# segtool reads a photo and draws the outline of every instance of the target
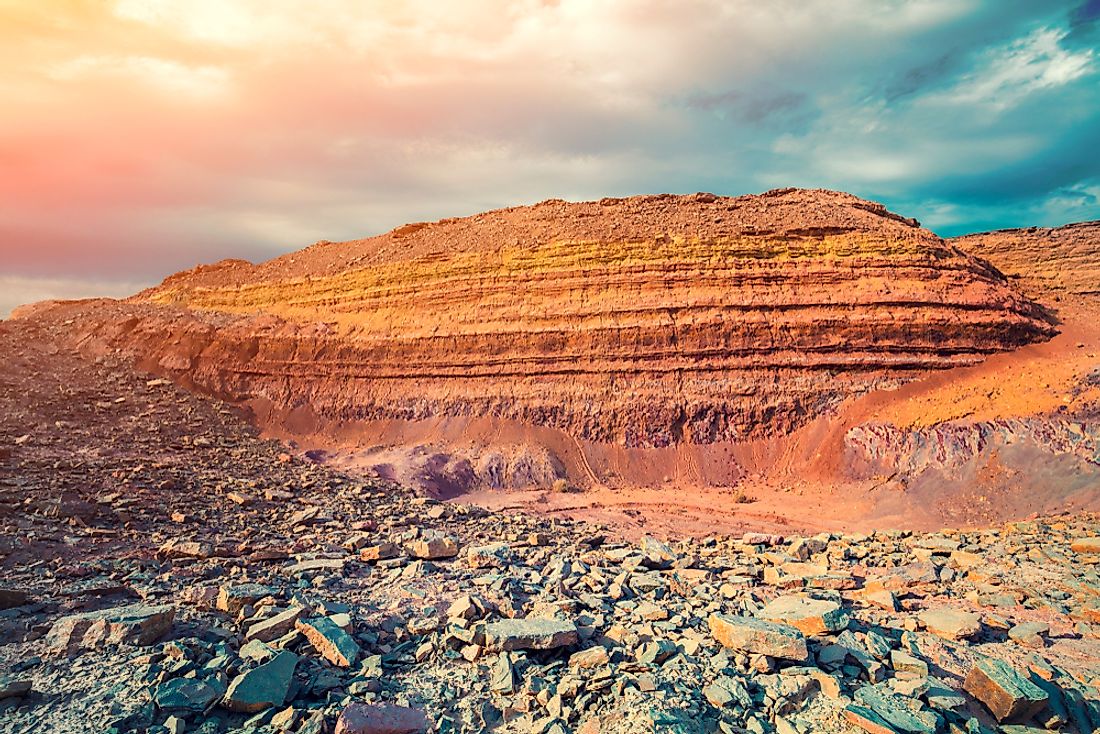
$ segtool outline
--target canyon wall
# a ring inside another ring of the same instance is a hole
[[[490,416],[559,429],[580,439],[637,447],[752,439],[786,433],[850,395],[928,370],[974,363],[987,354],[1048,337],[1053,331],[1036,306],[1018,294],[996,270],[878,205],[834,192],[788,190],[740,198],[655,196],[577,204],[551,202],[430,224],[410,225],[380,237],[348,243],[323,243],[257,267],[234,261],[176,276],[135,298],[135,305],[183,308],[143,317],[112,337],[213,394],[266,401],[286,421],[297,407],[324,421],[422,420],[440,416]]]
[[[1005,274],[1020,284],[1027,293],[1039,296],[1051,293],[1054,301],[1064,295],[1100,295],[1100,220],[1068,224],[1054,228],[1034,227],[979,233],[953,238],[950,242],[968,252],[991,261]]]
[[[571,203],[556,200],[457,219],[407,225],[379,237],[340,243],[323,242],[263,264],[231,260],[180,273],[124,302],[96,301],[55,306],[51,318],[68,318],[83,349],[127,352],[140,367],[206,393],[246,406],[272,434],[328,446],[449,446],[444,453],[426,449],[409,472],[430,474],[436,487],[514,486],[564,477],[585,485],[610,480],[659,482],[673,475],[701,484],[736,482],[750,466],[767,464],[767,449],[754,459],[744,446],[774,446],[854,396],[895,387],[932,372],[978,364],[988,356],[1051,338],[1057,331],[1045,309],[1020,293],[995,267],[876,203],[832,191],[787,189],[752,196],[666,195]],[[380,453],[378,467],[396,463]]]

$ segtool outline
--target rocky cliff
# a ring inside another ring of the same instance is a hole
[[[1100,294],[1100,220],[1070,224],[1052,228],[1033,227],[980,233],[954,238],[951,242],[966,251],[993,262],[1009,277],[1017,280],[1030,293],[1050,292],[1075,295]]]
[[[1049,341],[992,356],[979,365],[931,375],[893,392],[875,395],[845,406],[833,432],[845,430],[843,448],[835,451],[837,473],[856,479],[879,478],[882,485],[895,488],[883,496],[879,509],[898,523],[931,511],[933,520],[959,524],[1100,505],[1100,222],[1085,222],[1054,228],[1031,228],[975,234],[953,239],[950,243],[987,258],[1027,295],[1047,305],[1060,333]]]
[[[404,226],[379,237],[344,243],[323,242],[259,266],[232,260],[180,274],[132,299],[115,318],[92,319],[91,338],[133,352],[142,364],[213,394],[238,401],[251,400],[270,421],[305,431],[333,423],[485,416],[558,429],[577,439],[635,447],[748,440],[784,434],[853,394],[906,379],[927,370],[972,364],[988,354],[1046,338],[1054,331],[1035,304],[1019,295],[996,269],[875,203],[829,191],[779,190],[756,196],[650,196],[582,203],[556,201],[431,223]]]

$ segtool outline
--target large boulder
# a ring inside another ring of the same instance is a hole
[[[741,652],[766,655],[771,657],[800,662],[807,660],[808,652],[806,640],[802,632],[795,627],[746,616],[732,616],[721,614],[712,614],[709,619],[710,630],[715,639],[724,646]]]
[[[56,621],[47,636],[47,644],[51,651],[72,657],[88,649],[121,644],[148,645],[157,641],[171,629],[177,608],[172,605],[156,605],[134,604],[126,606],[66,616]]]
[[[285,702],[299,658],[291,651],[282,651],[268,662],[238,675],[231,683],[222,701],[222,706],[232,711],[250,713],[260,711],[273,706],[280,706]]]
[[[999,722],[1023,723],[1042,710],[1048,703],[1048,694],[1005,662],[997,659],[987,658],[978,661],[968,673],[964,681],[964,688],[987,707]]]

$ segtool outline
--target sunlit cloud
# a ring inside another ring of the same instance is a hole
[[[171,60],[145,56],[112,57],[108,56],[80,56],[55,66],[48,71],[49,77],[60,81],[81,83],[97,76],[111,76],[130,77],[145,83],[153,91],[167,94],[182,93],[201,95],[217,94],[226,91],[228,78],[226,70],[210,65],[190,66]]]
[[[402,224],[559,197],[575,199],[664,191],[738,194],[786,185],[826,186],[874,198],[951,234],[991,226],[1054,224],[1091,215],[1088,202],[1100,183],[1100,114],[1096,14],[1076,0],[1038,4],[1028,0],[866,0],[762,3],[745,0],[469,0],[441,3],[431,0],[129,0],[86,2],[0,0],[0,169],[0,274],[22,277],[144,283],[203,261],[232,257],[262,260],[322,239],[349,240]]]
[[[955,105],[979,105],[1000,109],[1014,105],[1026,96],[1037,91],[1060,87],[1076,80],[1093,70],[1095,52],[1091,49],[1073,51],[1062,47],[1061,42],[1069,32],[1045,27],[1002,48],[994,49],[982,55],[977,69],[963,77],[955,87],[947,92],[943,101],[934,97],[932,101],[942,101]]]

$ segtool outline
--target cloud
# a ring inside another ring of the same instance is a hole
[[[732,195],[784,185],[828,186],[884,201],[895,209],[955,231],[992,225],[1050,224],[1085,215],[1100,166],[1100,127],[1094,3],[1017,0],[863,0],[759,3],[746,0],[465,0],[441,4],[432,0],[318,0],[307,5],[287,0],[129,0],[92,2],[0,0],[0,91],[6,104],[0,132],[0,275],[147,283],[177,270],[224,257],[265,259],[320,239],[350,239],[402,224],[557,197],[578,199],[646,192],[711,190]]]
[[[1029,95],[1039,91],[1063,86],[1093,71],[1095,56],[1093,50],[1071,51],[1060,44],[1069,31],[1047,28],[1042,28],[1002,48],[989,50],[978,63],[978,68],[964,76],[947,94],[946,99],[940,100],[933,98],[930,102],[959,106],[976,106],[1001,110],[1016,104]]]
[[[225,92],[229,74],[223,69],[211,65],[191,66],[175,61],[146,56],[97,56],[83,55],[58,64],[47,72],[52,79],[65,82],[79,82],[99,76],[110,75],[129,77],[142,81],[153,90],[168,94],[182,93],[200,95],[210,95]]]

